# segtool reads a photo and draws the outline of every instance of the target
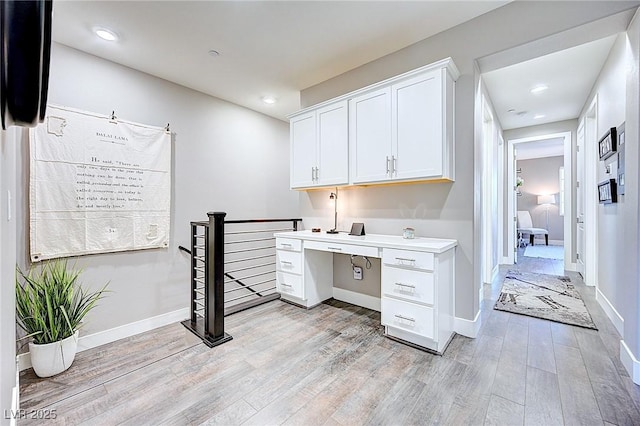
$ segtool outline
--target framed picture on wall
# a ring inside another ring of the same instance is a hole
[[[625,123],[622,123],[617,129],[617,136],[618,140],[617,147],[618,152],[617,185],[617,195],[624,195],[625,191]]]
[[[609,179],[598,184],[598,197],[599,203],[604,204],[609,204],[617,202],[617,198],[616,185],[615,179]]]
[[[616,128],[614,127],[608,130],[606,134],[602,137],[598,143],[598,148],[599,156],[600,160],[604,160],[612,156],[616,152],[617,140],[617,135]]]

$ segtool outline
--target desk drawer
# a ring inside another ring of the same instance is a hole
[[[279,271],[297,274],[302,274],[302,255],[301,253],[283,250],[276,250],[276,270]]]
[[[392,266],[399,266],[407,268],[426,270],[433,271],[434,267],[434,253],[391,249],[384,248],[382,259],[384,264]]]
[[[372,257],[379,257],[379,250],[377,247],[361,246],[339,243],[334,243],[314,241],[305,241],[305,249],[324,251],[339,253],[349,254]]]
[[[385,266],[382,267],[382,291],[384,295],[391,296],[415,302],[434,305],[434,274],[429,272]]]
[[[298,239],[278,238],[276,240],[276,249],[281,250],[285,250],[299,252],[301,251],[302,241]]]
[[[430,339],[434,339],[435,333],[434,329],[435,327],[434,312],[433,308],[428,307],[385,297],[382,297],[381,318],[382,325],[392,327],[426,337]]]
[[[283,294],[294,296],[301,299],[304,299],[302,280],[302,277],[299,275],[291,274],[283,272],[276,272],[276,279],[277,291]]]

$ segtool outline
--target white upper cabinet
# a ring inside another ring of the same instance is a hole
[[[375,90],[353,97],[350,103],[351,182],[356,184],[383,182],[427,180],[453,180],[453,81],[444,68],[419,73],[391,84],[385,88]]]
[[[315,179],[316,155],[317,146],[316,133],[316,116],[315,112],[311,112],[292,118],[290,122],[290,173],[291,187],[300,187],[313,186]]]
[[[348,117],[347,100],[330,104],[318,109],[294,116],[290,121],[291,155],[291,188],[305,188],[323,186],[345,185],[349,182],[348,161]]]
[[[420,181],[454,181],[454,114],[455,82],[458,72],[451,58],[438,62],[364,88],[305,110],[291,117],[291,188],[340,185]]]
[[[349,138],[351,150],[351,170],[353,183],[383,181],[391,178],[391,152],[392,148],[391,139],[391,88],[384,88],[352,98],[349,103],[349,111],[350,131]]]
[[[392,112],[392,138],[393,179],[405,179],[442,178],[444,166],[443,155],[444,148],[443,133],[443,105],[441,93],[442,74],[440,70],[436,70],[392,86],[391,108]]]

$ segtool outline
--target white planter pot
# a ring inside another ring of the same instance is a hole
[[[76,331],[74,335],[57,342],[46,344],[39,344],[29,343],[29,349],[32,366],[36,375],[43,378],[53,376],[62,372],[69,368],[74,360],[77,349],[78,331]]]

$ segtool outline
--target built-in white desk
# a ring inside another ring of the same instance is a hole
[[[311,308],[330,298],[335,297],[333,289],[333,253],[363,256],[381,259],[381,320],[386,335],[439,353],[443,352],[453,335],[455,266],[455,254],[456,240],[429,238],[404,239],[400,236],[381,235],[351,236],[345,233],[336,234],[316,233],[309,231],[276,233],[276,285],[283,299],[307,308]]]

